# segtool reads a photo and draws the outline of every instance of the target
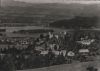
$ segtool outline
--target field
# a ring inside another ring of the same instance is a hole
[[[0,29],[6,29],[6,35],[10,37],[14,37],[21,36],[25,37],[30,36],[36,37],[41,34],[37,33],[39,34],[34,33],[30,34],[24,34],[23,35],[21,34],[16,33],[18,34],[14,33],[11,32],[22,30],[30,30],[43,29],[50,29],[55,30],[53,31],[57,33],[58,32],[70,31],[70,28],[68,31],[68,29],[54,28],[50,27],[36,26],[22,26],[18,27],[0,27]],[[92,29],[94,30],[99,31],[100,29],[98,28],[96,29]],[[91,29],[87,29],[90,30],[91,30]],[[84,28],[84,30],[85,30],[85,29]]]
[[[38,26],[22,26],[20,27],[0,27],[0,29],[6,29],[6,33],[5,33],[7,37],[35,37],[35,38],[39,37],[40,33],[36,33],[26,34],[16,33],[12,33],[15,31],[26,30],[30,30],[43,29],[52,29],[56,32],[60,32],[65,30],[67,29],[63,29],[53,28]]]
[[[90,62],[81,62],[83,63],[78,62],[74,62],[71,64],[66,64],[54,66],[42,68],[37,69],[23,70],[17,70],[20,71],[87,71],[86,68],[90,66],[92,66],[98,69],[98,71],[100,71],[100,56],[99,56],[94,60],[96,61]]]
[[[63,31],[67,29],[54,28],[48,27],[36,26],[22,26],[20,27],[0,27],[0,29],[6,29],[6,32],[12,32],[20,30],[28,30],[41,29],[53,29],[57,32]]]
[[[6,32],[12,32],[20,30],[30,30],[39,29],[43,29],[45,27],[33,26],[25,26],[21,27],[0,27],[2,29],[6,29]]]

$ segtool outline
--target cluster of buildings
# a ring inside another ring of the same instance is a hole
[[[50,65],[62,64],[68,62],[66,63],[71,63],[72,60],[77,60],[82,61],[87,60],[87,56],[89,59],[89,56],[93,55],[97,55],[99,53],[97,52],[99,49],[99,37],[95,36],[98,34],[99,36],[99,33],[95,32],[97,33],[92,33],[92,35],[91,36],[91,32],[88,31],[84,32],[80,30],[80,31],[71,30],[71,31],[58,32],[54,32],[42,33],[36,38],[37,37],[10,37],[2,36],[0,39],[0,55],[3,54],[9,54],[13,55],[14,61],[18,61],[14,63],[18,70],[19,69],[28,68],[33,67],[31,68],[44,67]],[[39,62],[35,64],[34,63],[36,62]],[[38,61],[37,60],[37,58],[39,58]],[[34,60],[35,58],[36,60],[36,61]],[[32,61],[31,63],[29,62]],[[97,46],[98,44],[98,48]],[[41,65],[40,63],[41,61]]]
[[[68,50],[66,51],[74,50],[74,48],[80,48],[84,49],[86,47],[90,46],[90,45],[98,40],[96,35],[94,34],[90,36],[89,31],[88,34],[81,31],[81,34],[78,30],[79,33],[78,33],[75,31],[70,31],[66,32],[66,31],[57,33],[55,32],[49,32],[44,34],[43,32],[43,34],[41,33],[39,37],[35,38],[36,37],[27,37],[29,36],[25,37],[27,36],[23,37],[7,37],[5,34],[6,30],[4,29],[0,29],[0,49],[2,49],[2,50],[6,48],[8,49],[8,47],[12,47],[10,48],[14,47],[22,49],[26,48],[30,45],[34,45],[36,47],[33,47],[37,50],[43,51],[44,49],[44,51],[50,49],[55,50],[53,49],[60,50]]]

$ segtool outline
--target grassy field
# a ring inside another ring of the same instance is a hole
[[[0,29],[6,29],[6,32],[12,32],[22,30],[28,30],[41,29],[53,29],[57,32],[64,31],[67,29],[54,28],[52,28],[50,27],[51,28],[47,27],[37,26],[22,26],[20,27],[0,27]]]
[[[81,64],[80,62],[74,62],[71,64],[56,65],[57,66],[45,67],[46,68],[30,69],[30,70],[18,70],[18,71],[87,71],[86,68],[90,66],[93,66],[98,69],[98,71],[100,71],[100,56],[99,56],[99,59],[96,59],[95,61],[92,62],[82,62]],[[97,58],[98,58],[98,57]]]
[[[0,27],[0,29],[6,29],[6,32],[7,36],[11,36],[9,37],[17,36],[15,37],[20,36],[26,36],[24,37],[33,36],[38,36],[39,34],[40,33],[34,34],[36,33],[30,34],[22,34],[24,35],[20,34],[16,33],[18,34],[14,33],[14,34],[11,32],[22,30],[30,30],[43,29],[53,29],[55,33],[56,32],[57,34],[57,32],[70,31],[72,30],[68,29],[70,30],[67,29],[57,28],[46,27],[40,26],[22,26],[20,27]],[[99,31],[100,29],[98,28],[94,29],[91,30]],[[87,29],[90,30],[92,29]],[[84,28],[84,30],[85,30],[85,29]]]
[[[2,29],[6,29],[6,32],[10,32],[22,30],[29,30],[40,29],[44,29],[44,27],[34,26],[24,26],[20,27],[0,27]]]
[[[43,29],[52,29],[56,32],[60,32],[65,30],[67,29],[63,29],[53,28],[38,26],[23,26],[19,27],[0,27],[0,29],[6,29],[6,35],[9,37],[37,37],[35,38],[39,37],[40,33],[36,33],[26,34],[17,33],[13,33],[11,32],[22,30],[30,30]]]

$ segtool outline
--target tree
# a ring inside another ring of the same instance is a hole
[[[3,59],[0,61],[0,71],[15,71],[15,67],[12,56],[8,54],[9,55],[4,55]]]

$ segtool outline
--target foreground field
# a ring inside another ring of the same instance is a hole
[[[100,57],[98,57],[100,56],[96,57],[95,61],[91,62],[85,62],[79,63],[81,62],[76,62],[76,61],[71,64],[66,64],[53,66],[42,68],[35,69],[25,70],[17,70],[20,71],[87,71],[86,68],[90,66],[92,66],[98,69],[98,71],[100,71]]]

